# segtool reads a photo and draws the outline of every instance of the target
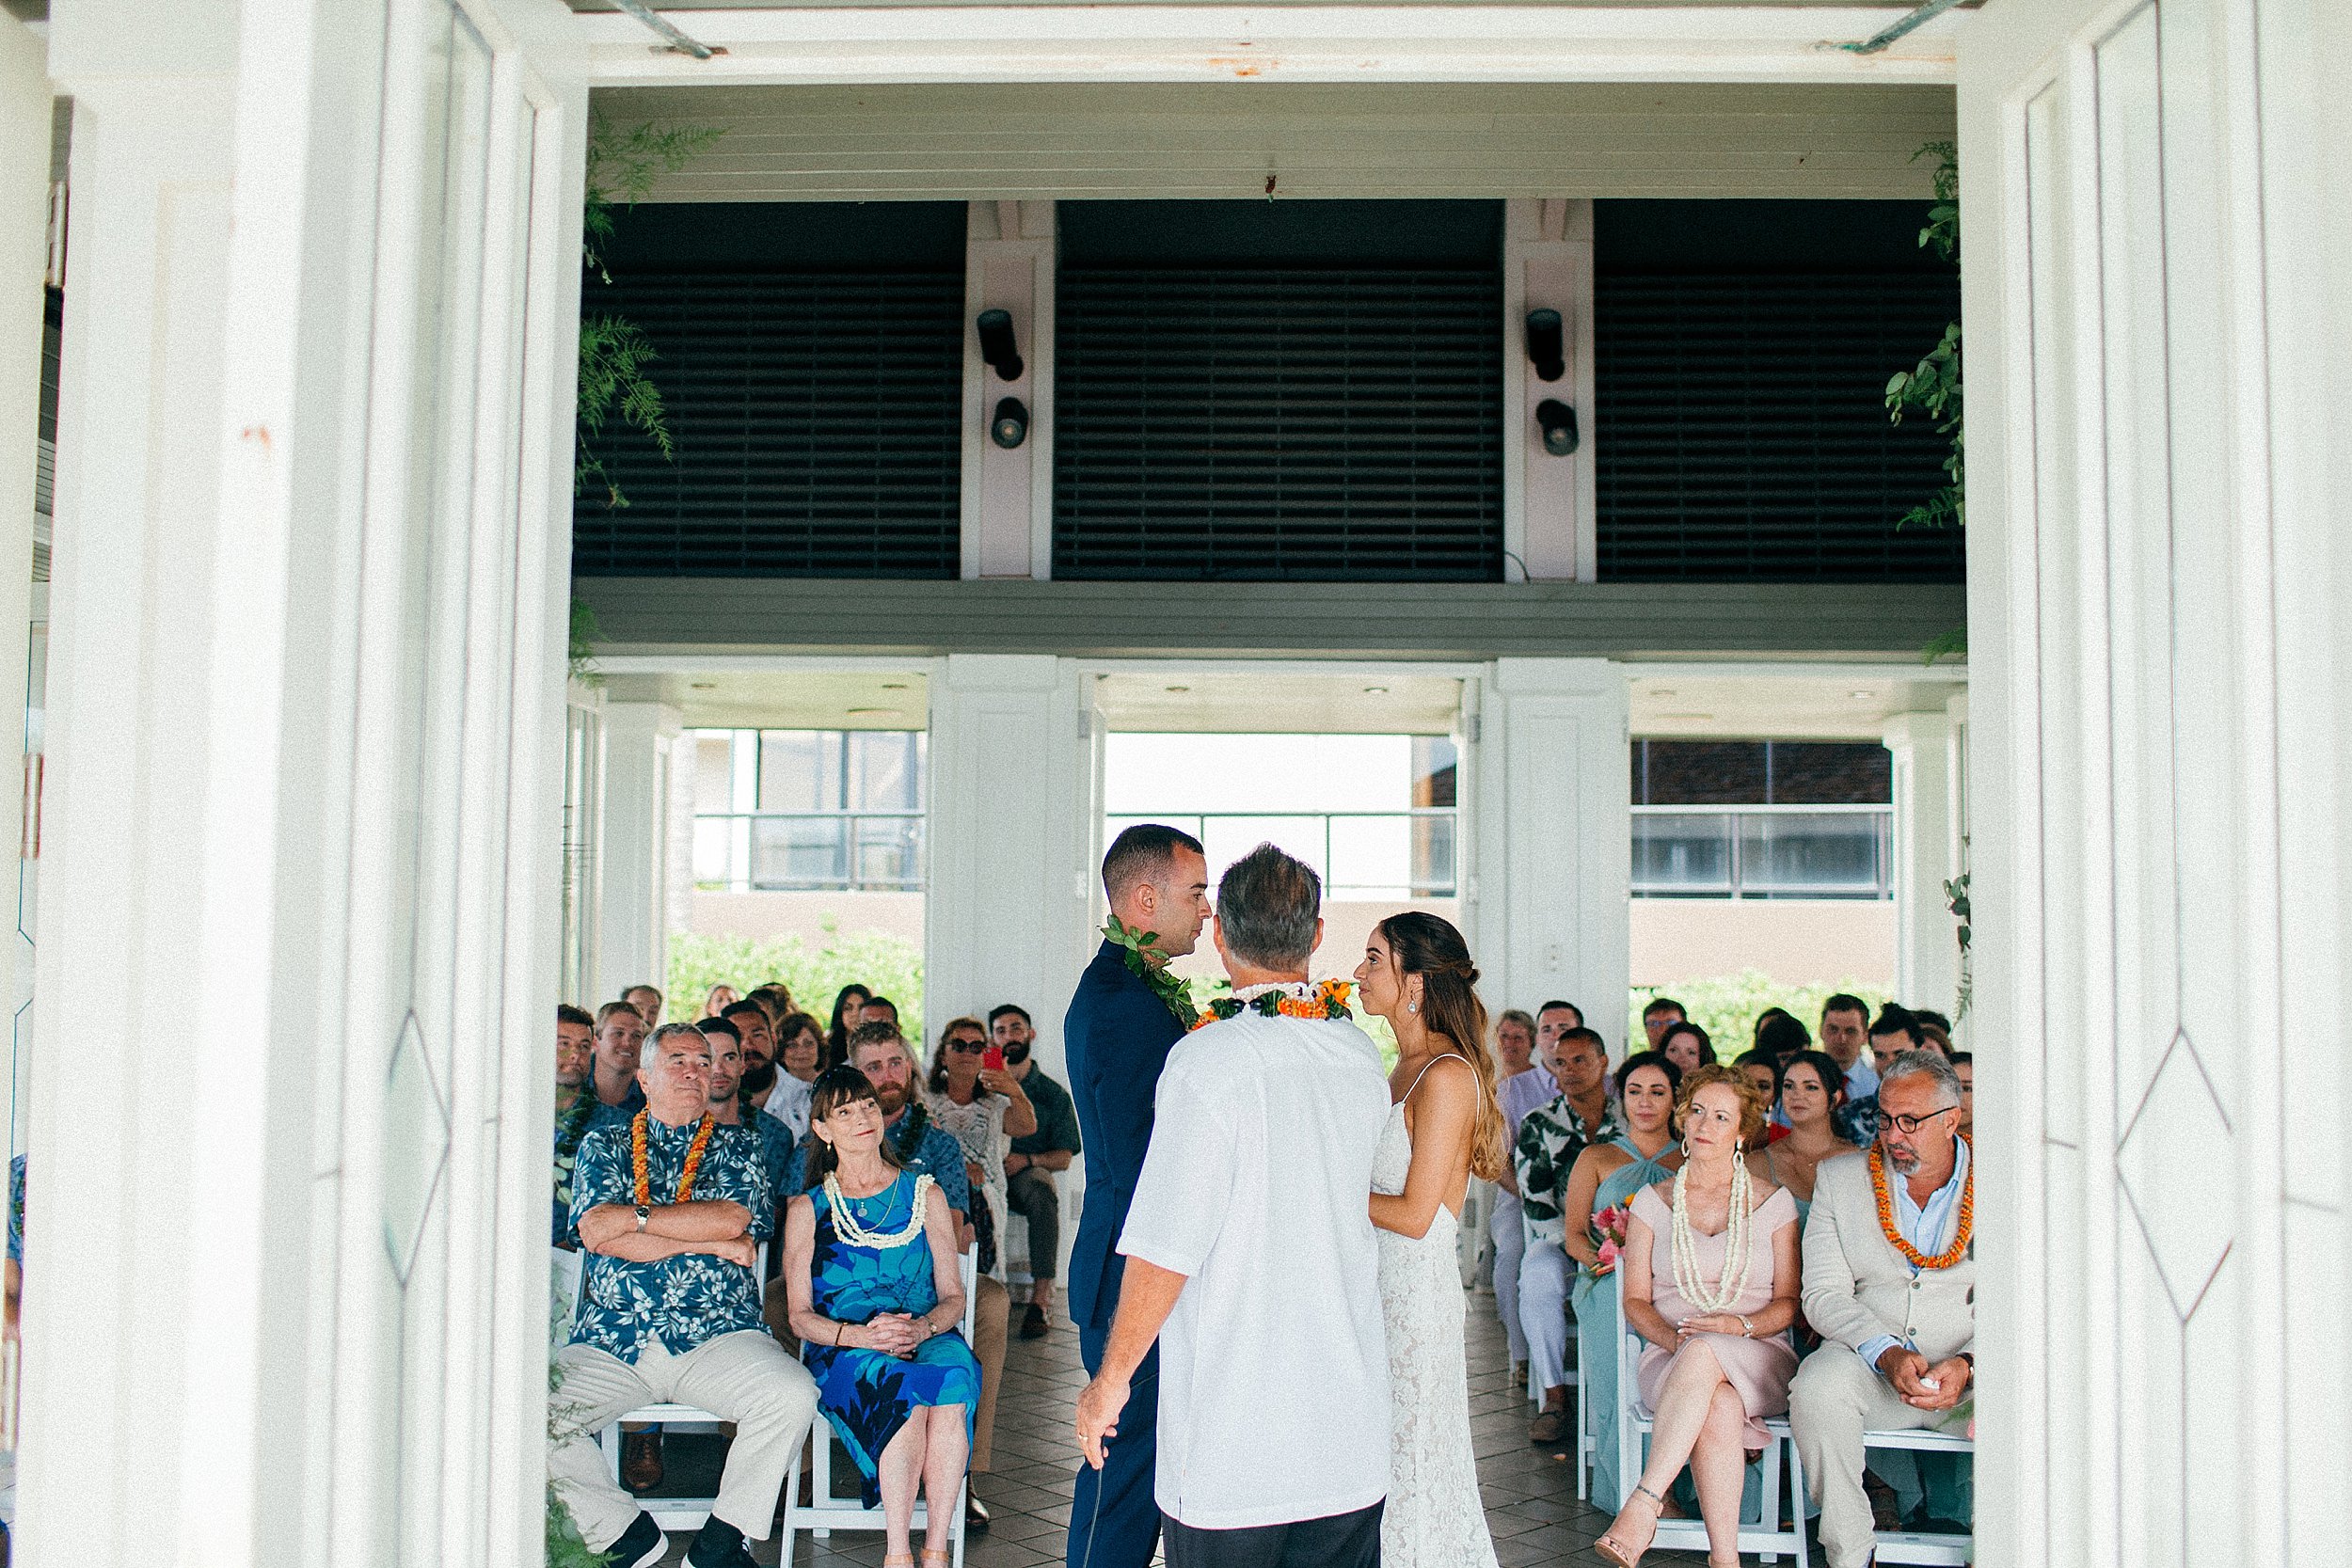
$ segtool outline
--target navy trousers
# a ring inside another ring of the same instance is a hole
[[[1154,1497],[1158,1376],[1157,1345],[1153,1345],[1132,1377],[1129,1400],[1117,1424],[1117,1433],[1105,1446],[1105,1464],[1100,1472],[1080,1459],[1070,1520],[1066,1568],[1149,1568],[1159,1543],[1162,1517]],[[1080,1331],[1081,1357],[1089,1375],[1099,1372],[1108,1330],[1089,1328]]]

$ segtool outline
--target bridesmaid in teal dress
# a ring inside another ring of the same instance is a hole
[[[930,1177],[904,1172],[883,1137],[883,1114],[870,1084],[857,1069],[843,1068],[822,1074],[812,1090],[807,1176],[816,1189],[793,1200],[785,1225],[790,1323],[818,1390],[819,1406],[859,1469],[865,1505],[884,1510],[886,1568],[914,1564],[910,1529],[918,1490],[930,1498],[925,1560],[948,1560],[980,1386],[980,1369],[958,1329],[964,1307],[953,1212]]]
[[[1629,1057],[1615,1077],[1627,1134],[1612,1143],[1586,1148],[1572,1167],[1564,1203],[1566,1249],[1581,1266],[1570,1297],[1577,1319],[1579,1368],[1582,1395],[1597,1431],[1594,1497],[1599,1507],[1614,1510],[1622,1505],[1623,1481],[1617,1473],[1615,1309],[1619,1280],[1614,1269],[1597,1275],[1597,1252],[1589,1233],[1593,1215],[1613,1207],[1624,1209],[1635,1192],[1670,1175],[1680,1164],[1680,1151],[1674,1140],[1673,1107],[1681,1071],[1659,1052],[1643,1052]]]

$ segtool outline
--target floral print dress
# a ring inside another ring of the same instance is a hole
[[[960,1333],[952,1330],[923,1342],[911,1361],[872,1350],[805,1343],[803,1359],[818,1386],[820,1408],[859,1468],[864,1507],[879,1506],[878,1457],[918,1408],[961,1404],[969,1437],[982,1381],[979,1365]],[[842,1240],[834,1224],[830,1196],[821,1187],[811,1195],[817,1218],[811,1264],[813,1306],[820,1314],[842,1323],[863,1323],[882,1313],[926,1313],[938,1304],[931,1252],[926,1235],[892,1248],[854,1245]],[[846,1197],[856,1229],[885,1236],[901,1232],[913,1222],[928,1180],[903,1172],[890,1187],[867,1198]]]

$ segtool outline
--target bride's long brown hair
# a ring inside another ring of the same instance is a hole
[[[1479,974],[1459,931],[1445,919],[1422,911],[1405,911],[1383,920],[1377,928],[1401,973],[1422,976],[1421,1016],[1429,1032],[1445,1039],[1473,1065],[1479,1093],[1470,1152],[1470,1172],[1484,1180],[1496,1180],[1508,1168],[1505,1126],[1497,1098],[1496,1069],[1487,1041],[1488,1013],[1474,988]]]

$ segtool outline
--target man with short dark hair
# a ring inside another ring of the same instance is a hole
[[[1850,1101],[1876,1093],[1879,1078],[1867,1052],[1870,1015],[1868,1005],[1860,998],[1847,993],[1835,993],[1823,1002],[1819,1035],[1820,1046],[1847,1075],[1846,1088]]]
[[[874,995],[869,997],[861,1009],[860,1027],[869,1024],[884,1024],[895,1029],[902,1028],[895,1002],[885,996]]]
[[[1120,1291],[1124,1262],[1116,1251],[1154,1126],[1154,1090],[1169,1053],[1196,1018],[1184,984],[1167,973],[1169,960],[1192,953],[1209,914],[1206,854],[1197,837],[1164,824],[1138,824],[1120,832],[1104,855],[1101,875],[1112,921],[1066,1012],[1062,1037],[1071,1091],[1083,1132],[1086,1180],[1082,1214],[1072,1252],[1068,1302],[1089,1373],[1100,1373]],[[1078,1467],[1067,1554],[1072,1568],[1149,1568],[1159,1543],[1161,1519],[1155,1499],[1157,1355],[1154,1350],[1135,1370],[1124,1411],[1104,1448],[1102,1465]]]
[[[1973,1135],[1973,1053],[1965,1051],[1956,1051],[1951,1053],[1949,1058],[1962,1090],[1960,1130],[1963,1135]]]
[[[771,1189],[781,1198],[787,1195],[795,1141],[788,1128],[776,1118],[748,1107],[739,1092],[744,1071],[743,1037],[733,1020],[724,1017],[702,1020],[697,1025],[708,1040],[711,1052],[710,1103],[713,1115],[720,1126],[747,1127],[759,1138]],[[771,1267],[780,1261],[771,1256]]]
[[[1899,1053],[1926,1049],[1926,1039],[1912,1015],[1899,1006],[1889,1002],[1867,1030],[1874,1082],[1872,1092],[1856,1098],[1850,1093],[1847,1102],[1833,1113],[1833,1126],[1839,1135],[1866,1149],[1876,1139],[1880,1114],[1876,1082]]]
[[[1623,1134],[1608,1093],[1608,1061],[1604,1040],[1596,1031],[1579,1026],[1563,1031],[1545,1057],[1559,1091],[1549,1102],[1524,1117],[1513,1146],[1513,1170],[1521,1199],[1526,1234],[1518,1281],[1518,1304],[1529,1360],[1543,1391],[1543,1406],[1530,1427],[1530,1441],[1542,1446],[1560,1442],[1568,1422],[1566,1360],[1570,1338],[1567,1301],[1575,1269],[1565,1251],[1565,1191],[1570,1171],[1584,1148]]]
[[[1647,1050],[1662,1050],[1662,1041],[1668,1029],[1674,1025],[1687,1021],[1687,1012],[1681,1004],[1668,997],[1659,996],[1645,1006],[1642,1017],[1643,1026],[1648,1041]]]
[[[629,987],[620,998],[637,1010],[649,1031],[660,1028],[664,1004],[663,993],[657,988],[648,983]]]
[[[1033,1056],[1035,1035],[1028,1012],[1014,1003],[1004,1003],[987,1015],[991,1040],[1030,1101],[1038,1119],[1037,1131],[1012,1139],[1005,1160],[1008,1207],[1028,1224],[1027,1250],[1032,1288],[1020,1334],[1032,1340],[1049,1333],[1059,1251],[1059,1196],[1056,1174],[1068,1169],[1082,1147],[1082,1135],[1072,1097],[1064,1087],[1038,1066]]]
[[[1558,1039],[1568,1029],[1584,1027],[1584,1020],[1581,1009],[1571,1003],[1564,1000],[1555,999],[1544,1002],[1536,1011],[1535,1049],[1540,1066],[1540,1053]]]
[[[633,1005],[618,1001],[606,1004],[596,1013],[592,1084],[598,1101],[630,1117],[644,1106],[644,1092],[639,1083],[640,1056],[649,1029]]]
[[[626,1411],[673,1400],[736,1424],[716,1501],[686,1556],[691,1568],[755,1568],[745,1539],[766,1539],[771,1527],[781,1482],[817,1412],[816,1389],[808,1372],[762,1329],[755,1248],[770,1234],[774,1204],[757,1142],[743,1129],[719,1127],[710,1113],[708,1039],[691,1025],[673,1025],[657,1033],[640,1070],[645,1106],[629,1120],[595,1128],[582,1142],[573,1195],[572,1224],[587,1257],[571,1341],[560,1351],[548,1466],[590,1549],[607,1553],[612,1568],[651,1568],[668,1549],[659,1524],[610,1478],[595,1434]]]
[[[780,1081],[785,1077],[776,1067],[777,1047],[767,1003],[749,997],[723,1007],[720,1016],[738,1032],[743,1061],[740,1093],[754,1108],[783,1123],[789,1132],[792,1123],[778,1097],[790,1095]],[[800,1097],[804,1102],[808,1096],[803,1091]]]
[[[562,1003],[557,1008],[556,1098],[553,1163],[553,1199],[551,1239],[554,1245],[569,1249],[577,1246],[571,1232],[570,1209],[573,1175],[580,1144],[590,1131],[608,1120],[626,1119],[627,1112],[604,1105],[593,1086],[596,1021],[584,1008]]]

